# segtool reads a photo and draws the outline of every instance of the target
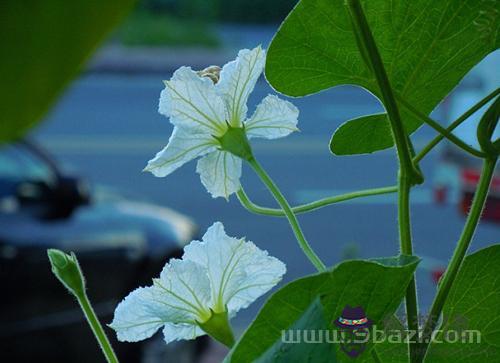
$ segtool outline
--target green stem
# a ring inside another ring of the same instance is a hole
[[[410,196],[411,184],[408,177],[403,174],[405,173],[401,172],[398,178],[399,191],[398,198],[398,220],[403,223],[399,223],[399,235],[401,243],[401,251],[403,254],[410,255],[413,253],[412,245],[411,241],[412,241],[411,229],[410,220]]]
[[[388,194],[397,192],[397,186],[390,186],[392,187],[372,188],[374,189],[361,190],[321,199],[313,202],[292,207],[293,213],[298,214],[305,213],[325,207],[329,205],[353,199],[376,195]],[[256,204],[250,200],[242,186],[237,193],[237,196],[241,204],[248,210],[256,214],[272,216],[287,216],[283,210],[284,209],[263,207]]]
[[[348,0],[347,2],[355,28],[354,30],[357,35],[361,52],[367,56],[368,65],[376,79],[381,95],[382,100],[388,116],[391,126],[399,160],[401,165],[409,174],[413,181],[420,180],[421,176],[414,167],[410,153],[409,140],[403,126],[396,100],[380,55],[368,23],[359,0]]]
[[[413,255],[411,226],[410,207],[410,200],[411,182],[409,177],[401,169],[398,178],[399,191],[398,198],[398,212],[399,236],[401,251],[402,254],[409,255]],[[415,277],[413,277],[407,287],[405,298],[405,305],[407,317],[407,325],[409,330],[419,332],[418,309]],[[417,341],[409,342],[410,362],[414,362],[417,354]]]
[[[289,204],[273,181],[254,157],[248,158],[248,161],[251,166],[269,190],[284,212],[299,244],[305,254],[314,266],[321,272],[326,270],[325,266],[310,246],[303,233],[296,217]]]
[[[402,105],[408,109],[415,116],[428,125],[433,128],[440,133],[443,138],[445,137],[457,146],[469,153],[475,156],[480,158],[484,158],[486,156],[483,152],[472,147],[456,136],[450,131],[442,126],[437,122],[428,116],[424,114],[419,111],[408,102],[399,96],[398,99]]]
[[[108,363],[118,363],[117,357],[97,317],[85,292],[75,295],[88,322],[105,356]]]
[[[446,131],[450,133],[465,121],[472,115],[480,109],[490,101],[500,94],[500,88],[497,89],[485,97],[464,113],[447,127]],[[425,157],[444,137],[444,136],[440,134],[435,137],[430,143],[425,146],[413,160],[416,164]]]
[[[354,26],[354,31],[357,35],[357,39],[360,51],[368,60],[368,65],[375,77],[380,91],[382,100],[389,119],[399,161],[398,189],[398,218],[401,253],[412,255],[412,248],[409,200],[411,185],[423,182],[422,176],[412,159],[412,147],[409,138],[404,129],[396,100],[375,41],[359,0],[346,0]],[[409,328],[418,332],[418,314],[415,281],[414,277],[407,288],[406,297],[406,305],[407,323]],[[415,362],[417,345],[409,342],[410,362]]]
[[[478,186],[463,230],[450,262],[445,273],[440,280],[438,290],[432,305],[422,332],[422,342],[418,362],[423,362],[424,357],[429,344],[430,337],[436,326],[446,300],[464,259],[480,219],[487,197],[490,184],[494,174],[497,158],[491,159],[487,158],[484,162]]]
[[[424,181],[423,173],[422,172],[418,161],[415,161],[416,154],[415,151],[413,143],[410,140],[409,144],[411,157],[412,157],[412,161],[415,168],[417,170],[420,175],[422,179],[421,178],[421,185]]]

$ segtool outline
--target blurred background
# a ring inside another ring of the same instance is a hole
[[[88,279],[88,293],[104,323],[109,323],[115,306],[128,292],[158,275],[167,258],[180,255],[183,245],[199,237],[215,220],[223,221],[229,236],[244,236],[286,263],[288,270],[283,283],[315,271],[301,252],[285,219],[252,215],[240,206],[234,195],[230,200],[212,199],[200,182],[192,162],[165,179],[141,172],[148,160],[166,145],[173,126],[157,112],[160,91],[175,69],[185,64],[199,69],[232,61],[240,48],[267,47],[278,27],[296,1],[236,0],[141,0],[118,27],[114,29],[39,124],[18,141],[0,144],[0,277],[3,288],[0,313],[0,358],[8,362],[29,362],[35,357],[40,362],[101,361],[100,353],[74,301],[51,274],[45,252],[50,246],[76,252]],[[393,148],[371,155],[336,157],[331,154],[327,145],[334,130],[348,119],[383,110],[378,100],[361,88],[344,86],[292,101],[301,111],[299,122],[301,132],[282,140],[252,142],[256,155],[293,205],[365,188],[389,186],[396,184],[397,162]],[[419,298],[424,310],[430,305],[438,280],[458,238],[478,178],[480,163],[445,141],[421,163],[427,181],[412,191],[412,209],[415,253],[424,258],[417,273]],[[399,254],[394,194],[347,201],[299,217],[306,235],[317,252],[329,266],[344,259],[377,257]],[[171,345],[166,349],[159,336],[143,344],[113,343],[124,361],[219,362],[225,350],[206,339]],[[498,86],[500,55],[497,51],[478,65],[431,115],[445,126]],[[500,179],[498,170],[485,214],[472,245],[473,251],[498,241],[500,234]],[[251,198],[260,205],[275,206],[271,197],[249,168],[244,169],[242,182]],[[241,334],[265,300],[264,296],[233,320],[235,330]],[[481,111],[455,133],[476,147],[475,128]],[[437,134],[425,125],[411,137],[418,151]],[[250,99],[250,113],[261,99],[273,91],[262,77]]]

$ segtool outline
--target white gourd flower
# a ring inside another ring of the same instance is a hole
[[[200,72],[195,72],[189,67],[182,67],[175,71],[171,80],[165,82],[165,89],[160,93],[159,112],[168,117],[173,125],[174,129],[167,146],[150,161],[144,170],[152,172],[156,176],[165,177],[187,162],[201,156],[196,168],[203,184],[213,197],[228,197],[239,189],[242,170],[242,158],[246,158],[248,153],[241,154],[225,148],[221,140],[229,129],[243,130],[244,139],[256,137],[271,139],[283,137],[297,130],[298,110],[293,104],[270,94],[262,100],[251,117],[247,118],[247,104],[248,98],[263,70],[265,62],[265,52],[260,46],[251,50],[245,49],[240,51],[237,58],[223,66],[222,70],[214,66]]]
[[[257,247],[251,242],[227,236],[222,223],[216,222],[207,231],[201,241],[193,241],[185,247],[182,259],[174,259],[167,263],[158,279],[153,279],[153,286],[141,287],[133,291],[117,306],[111,326],[115,330],[120,341],[139,341],[150,337],[163,326],[164,339],[167,343],[182,339],[193,339],[208,332],[215,338],[224,341],[226,333],[220,321],[214,328],[211,322],[215,317],[222,317],[223,325],[241,309],[245,308],[259,297],[268,291],[279,282],[286,271],[285,264]]]

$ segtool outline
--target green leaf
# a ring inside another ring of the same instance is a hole
[[[114,0],[100,1],[74,0],[63,2],[55,0],[31,1],[4,0],[0,2],[0,96],[1,103],[0,143],[22,137],[27,130],[41,120],[69,81],[76,76],[81,67],[98,45],[109,32],[130,9],[135,0]]]
[[[393,315],[384,320],[383,330],[380,330],[382,335],[378,337],[375,336],[373,339],[378,339],[382,342],[377,342],[373,348],[377,353],[379,360],[374,360],[372,356],[367,355],[358,363],[377,363],[380,361],[386,363],[409,363],[408,345],[405,340],[408,336],[408,332],[398,318]],[[373,336],[378,333],[372,332]]]
[[[326,342],[310,344],[299,344],[288,342],[284,342],[280,339],[259,358],[254,362],[259,363],[269,362],[278,363],[291,363],[314,362],[320,362],[325,361],[326,356],[329,363],[337,362],[335,348],[333,344]],[[302,315],[288,330],[294,334],[287,338],[296,339],[295,332],[300,331],[316,331],[308,336],[313,339],[313,333],[315,338],[319,339],[319,332],[323,332],[331,329],[331,325],[324,315],[323,307],[318,296]]]
[[[424,114],[429,114],[458,83],[469,70],[488,54],[499,46],[499,14],[494,1],[456,0],[437,1],[433,0],[364,0],[363,6],[391,83],[397,97],[403,98]],[[303,96],[342,84],[354,84],[365,88],[374,94],[379,95],[377,84],[358,50],[349,15],[343,0],[301,0],[284,22],[272,41],[268,53],[266,67],[266,78],[276,90],[292,96]],[[381,123],[379,117],[369,116],[365,119],[356,119],[343,125],[340,134],[333,137],[333,151],[341,154],[368,153],[386,148],[393,143],[386,120]],[[421,122],[400,105],[406,130],[411,133],[420,126]],[[375,125],[363,129],[371,119]],[[347,146],[354,143],[352,150]]]
[[[389,124],[387,123],[385,114],[375,114],[354,119],[343,124],[337,129],[330,142],[330,150],[337,155],[342,155],[359,154],[371,152],[375,150],[380,146],[386,148],[392,146],[393,143]]]
[[[443,309],[443,325],[439,328],[441,332],[435,337],[443,343],[431,342],[425,361],[430,363],[449,362],[459,363],[463,362],[471,363],[496,362],[500,356],[500,244],[496,244],[466,257],[454,283]],[[477,335],[473,335],[473,331],[479,332],[480,336],[479,343]],[[456,337],[458,335],[458,341],[454,343],[450,342]],[[471,342],[467,341],[472,336]]]
[[[339,317],[343,309],[346,305],[363,307],[368,317],[376,324],[386,317],[392,315],[399,305],[419,260],[416,256],[399,256],[390,258],[367,260],[355,260],[343,262],[330,271],[313,275],[293,281],[274,294],[266,303],[255,320],[241,338],[233,349],[226,361],[239,362],[253,361],[260,359],[281,340],[283,330],[287,330],[304,315],[315,299],[320,298],[324,309],[324,315],[328,323]],[[314,361],[319,363],[328,362],[331,357],[323,355],[323,360]]]

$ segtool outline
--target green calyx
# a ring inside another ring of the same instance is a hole
[[[227,130],[221,137],[215,136],[213,137],[219,142],[221,150],[229,152],[245,160],[251,160],[253,156],[252,150],[247,137],[244,127],[235,127],[227,123]]]
[[[235,341],[233,332],[229,323],[229,320],[227,310],[220,313],[217,313],[211,310],[211,317],[206,321],[202,323],[201,322],[197,322],[201,329],[213,338],[226,346],[230,348],[234,345]]]
[[[74,253],[68,254],[56,249],[50,249],[46,251],[54,274],[67,289],[76,296],[81,296],[85,290],[85,282],[79,266],[78,262]]]
[[[499,156],[500,150],[500,139],[493,141],[492,137],[496,127],[497,127],[500,115],[500,98],[497,98],[493,104],[487,110],[482,117],[479,123],[477,130],[477,135],[478,141],[484,153],[491,157],[495,158]]]

